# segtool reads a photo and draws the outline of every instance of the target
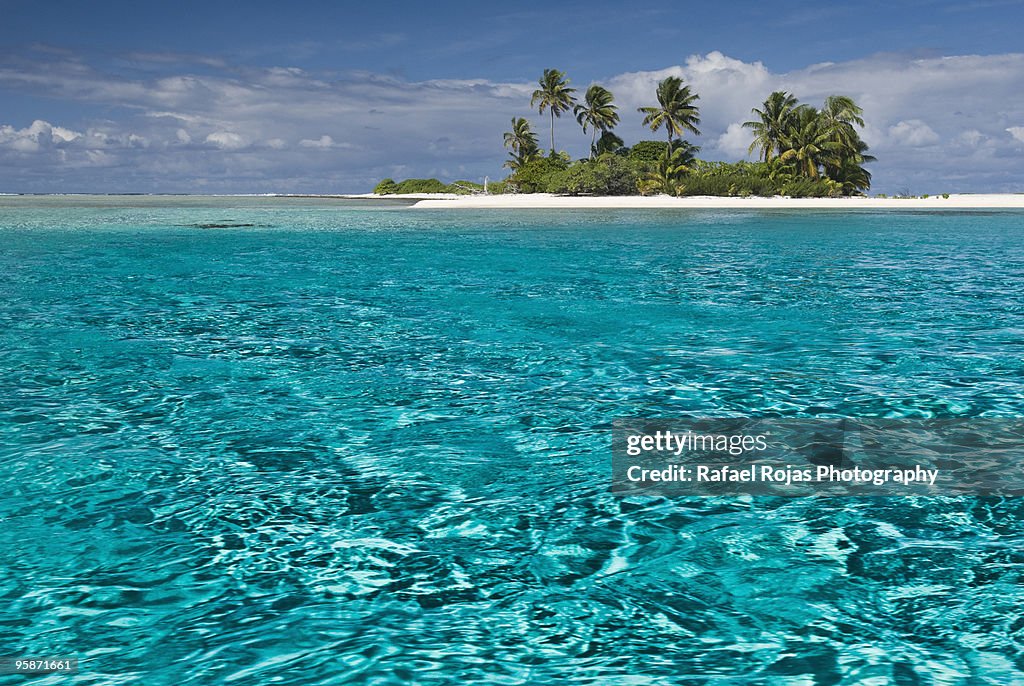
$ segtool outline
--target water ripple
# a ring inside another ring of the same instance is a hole
[[[5,469],[0,514],[9,535],[0,570],[0,639],[9,654],[77,654],[76,684],[816,683],[1003,684],[1024,681],[1022,504],[996,498],[815,499],[614,497],[608,492],[610,423],[614,417],[701,415],[920,417],[1018,416],[1023,403],[1024,251],[1020,214],[630,212],[445,214],[306,202],[226,199],[207,203],[7,207],[0,231],[0,459]]]

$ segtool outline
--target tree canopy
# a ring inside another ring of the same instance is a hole
[[[670,145],[674,137],[681,136],[685,130],[700,136],[697,126],[700,122],[699,110],[695,103],[700,97],[695,93],[677,77],[670,76],[658,83],[656,94],[658,106],[641,107],[637,110],[644,114],[643,124],[655,132],[660,128],[665,127]]]
[[[530,103],[531,107],[537,107],[540,114],[549,111],[551,119],[551,152],[555,151],[554,132],[554,119],[572,108],[576,102],[574,97],[575,89],[568,86],[570,82],[563,72],[555,69],[545,69],[539,81],[539,88],[533,92]]]
[[[620,120],[612,93],[602,86],[596,84],[590,86],[586,92],[583,104],[575,104],[574,111],[577,121],[582,127],[585,135],[589,127],[592,131],[591,152],[591,160],[596,155],[597,132],[608,133]]]

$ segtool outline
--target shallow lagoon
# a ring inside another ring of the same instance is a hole
[[[628,416],[1017,417],[1024,406],[1024,215],[1018,212],[418,211],[395,204],[298,198],[0,198],[0,517],[8,534],[2,555],[0,638],[7,654],[78,655],[78,676],[37,678],[34,683],[511,683],[803,683],[1002,684],[1024,680],[1022,503],[1014,499],[924,499],[620,498],[609,493],[610,422]]]

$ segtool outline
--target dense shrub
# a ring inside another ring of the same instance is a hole
[[[508,180],[517,191],[523,193],[538,193],[549,192],[549,188],[552,184],[553,177],[568,169],[569,163],[565,158],[559,155],[545,157],[535,157],[524,163]]]
[[[625,154],[603,154],[595,160],[580,160],[571,164],[562,156],[537,158],[528,162],[507,180],[511,190],[528,193],[545,192],[574,195],[621,195],[663,193],[693,196],[699,195],[740,197],[785,195],[792,197],[832,197],[844,194],[843,184],[828,178],[811,179],[801,175],[794,167],[775,161],[771,163],[745,161],[734,163],[701,161],[693,157],[696,148],[683,141],[676,141],[671,164],[666,163],[665,153],[669,144],[659,141],[641,141]],[[652,161],[648,159],[655,151],[659,156]]]
[[[796,178],[789,181],[780,188],[779,194],[794,197],[827,197],[836,196],[841,194],[841,185],[827,179],[818,179]]]
[[[636,166],[627,159],[611,153],[607,153],[594,160],[580,160],[567,169],[553,174],[550,178],[547,192],[575,195],[627,195],[636,193],[638,174]]]
[[[472,194],[483,192],[484,188],[483,184],[464,180],[455,181],[450,184],[446,184],[436,179],[409,179],[395,183],[394,179],[387,178],[377,184],[373,192],[380,195],[401,194],[426,193]],[[488,194],[499,194],[507,192],[507,183],[504,181],[488,182]]]
[[[407,179],[396,184],[396,192],[401,194],[422,193],[446,193],[451,192],[448,185],[434,178],[428,179]]]
[[[666,141],[643,140],[637,143],[628,149],[628,157],[632,160],[639,162],[654,164],[665,155],[665,151],[668,145]]]
[[[769,179],[737,174],[706,176],[694,172],[686,176],[683,181],[683,195],[737,196],[744,197],[752,195],[761,196],[772,196],[778,194],[777,184]]]

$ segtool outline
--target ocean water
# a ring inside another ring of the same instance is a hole
[[[301,199],[4,198],[0,200],[0,654],[78,657],[77,675],[0,676],[1,684],[925,684],[1024,684],[1024,506],[1019,498],[622,498],[609,493],[611,421],[618,417],[1019,417],[1024,406],[1024,214],[1015,212],[418,211],[394,204]]]

